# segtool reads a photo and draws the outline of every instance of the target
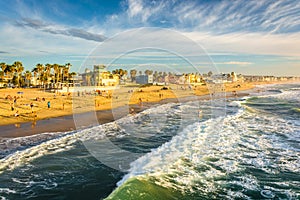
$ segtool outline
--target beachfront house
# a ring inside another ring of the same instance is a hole
[[[178,78],[177,84],[183,85],[181,84],[186,84],[187,82],[185,75],[180,75]]]
[[[85,86],[115,86],[119,84],[120,80],[119,75],[117,74],[113,74],[108,71],[107,70],[105,65],[94,65],[93,70],[92,72],[88,67],[85,71],[85,73],[81,74],[82,78],[82,85]]]
[[[12,84],[11,84],[13,77],[5,76],[3,75],[0,79],[0,86],[1,88],[5,87],[9,87],[10,85],[14,85]]]

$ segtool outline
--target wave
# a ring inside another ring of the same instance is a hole
[[[284,85],[286,84],[279,85],[281,84],[276,84],[274,85],[269,85],[261,86],[261,89],[262,87],[264,91],[263,94],[259,97],[274,97],[279,99],[299,101],[300,89],[299,89],[300,87],[296,87],[300,84],[290,84]]]
[[[1,138],[0,141],[0,158],[3,158],[8,155],[13,153],[13,152],[25,150],[25,149],[30,147],[35,146],[43,142],[53,139],[58,138],[69,133],[65,132],[57,132],[55,133],[43,133],[35,135],[29,136],[20,137],[16,138]]]
[[[275,115],[271,117],[249,112],[245,109],[241,108],[236,114],[228,116],[195,123],[187,127],[170,141],[133,162],[129,171],[118,184],[118,188],[106,199],[131,199],[140,194],[147,199],[159,199],[163,197],[167,199],[193,199],[197,198],[206,199],[235,198],[266,198],[271,197],[296,199],[300,193],[296,192],[299,184],[300,164],[300,140],[298,135],[300,130],[299,125],[295,121],[283,119]],[[285,176],[290,177],[288,183],[289,189],[281,187],[284,179],[278,177]],[[159,188],[157,193],[153,188]],[[149,191],[144,189],[149,187]]]
[[[179,159],[183,155],[189,154],[190,158],[197,155],[190,151],[190,147],[199,150],[205,147],[207,141],[215,139],[218,135],[223,133],[223,123],[224,119],[231,120],[234,116],[238,116],[242,114],[243,110],[241,109],[234,115],[225,117],[220,117],[215,119],[211,119],[201,123],[197,122],[187,127],[179,134],[172,138],[172,140],[164,144],[160,147],[154,150],[142,157],[131,163],[131,167],[130,172],[117,184],[120,185],[126,180],[137,175],[155,172],[160,171],[166,168],[169,164],[173,163]]]
[[[149,127],[154,127],[153,123],[155,122],[156,128],[162,128],[165,126],[166,114],[173,114],[177,112],[184,112],[187,108],[185,105],[172,103],[169,103],[153,107],[135,115],[129,115],[112,122],[105,124],[79,130],[66,132],[54,133],[44,133],[36,135],[16,138],[2,138],[0,142],[1,155],[0,174],[6,170],[12,170],[19,166],[23,165],[32,161],[33,160],[46,155],[67,151],[75,147],[77,142],[83,142],[92,140],[95,141],[101,140],[107,137],[112,137],[121,138],[129,134],[134,134],[130,129],[134,128],[141,129],[146,126],[145,121],[150,120]],[[191,105],[189,109],[196,109],[195,105]],[[161,118],[157,118],[158,115]]]

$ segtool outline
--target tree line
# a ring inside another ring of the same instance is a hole
[[[1,70],[0,73],[0,78],[1,82],[7,85],[12,84],[17,87],[32,86],[31,80],[33,76],[40,87],[57,87],[59,83],[67,83],[71,81],[71,79],[77,74],[74,72],[70,72],[71,64],[67,63],[63,65],[59,64],[48,64],[50,63],[44,64],[38,63],[31,71],[27,70],[24,73],[24,67],[21,61],[16,61],[12,64],[8,64],[3,62],[0,65]]]

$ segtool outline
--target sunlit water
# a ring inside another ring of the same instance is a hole
[[[71,132],[59,133],[47,133],[29,137],[1,140],[0,189],[0,199],[100,199],[104,198],[113,199],[300,199],[300,85],[292,85],[275,85],[262,87],[263,92],[252,94],[246,98],[225,100],[221,99],[205,101],[193,101],[182,103],[171,103],[155,107],[133,116],[127,116],[115,122]],[[132,152],[134,156],[117,157],[114,148],[98,151],[99,158],[92,156],[89,144],[101,144],[107,136],[112,145],[126,152]],[[202,109],[202,117],[199,117],[199,109]]]

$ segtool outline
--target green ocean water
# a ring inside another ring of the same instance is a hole
[[[107,200],[114,199],[118,200],[127,199],[140,199],[151,200],[172,199],[181,199],[185,197],[179,192],[175,190],[171,190],[168,188],[166,188],[156,184],[150,180],[145,180],[137,178],[133,178],[129,180],[126,183],[116,190],[107,198],[106,197]]]

